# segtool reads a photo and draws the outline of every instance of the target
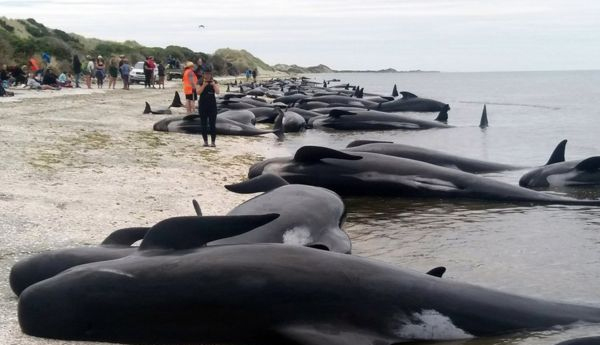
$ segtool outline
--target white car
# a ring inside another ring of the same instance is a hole
[[[130,76],[129,79],[130,83],[141,83],[145,81],[144,68],[143,70],[144,65],[144,61],[138,61],[133,67],[130,72]],[[158,75],[158,69],[156,66],[154,69],[154,76],[157,81]]]

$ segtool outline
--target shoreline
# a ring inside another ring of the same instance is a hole
[[[176,90],[180,92],[181,82],[166,82],[166,90],[148,89],[135,85],[128,91],[120,89],[65,89],[58,91],[21,90],[16,101],[0,101],[2,160],[2,186],[0,190],[0,214],[3,220],[0,226],[4,234],[0,241],[1,295],[0,338],[6,344],[80,344],[25,336],[20,330],[17,319],[17,301],[8,284],[9,270],[15,262],[34,253],[55,249],[99,244],[111,232],[122,227],[149,226],[169,217],[195,214],[191,201],[197,199],[205,215],[222,215],[252,196],[229,192],[222,186],[246,179],[249,165],[263,158],[288,154],[273,134],[254,137],[217,136],[217,149],[201,147],[201,136],[153,131],[151,126],[166,115],[142,115],[145,100],[153,106],[169,106]],[[173,108],[173,115],[185,114],[184,108]]]

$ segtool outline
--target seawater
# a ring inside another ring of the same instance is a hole
[[[346,198],[348,216],[345,228],[353,240],[353,253],[424,272],[436,266],[445,266],[448,270],[443,278],[470,283],[507,292],[545,299],[600,307],[600,208],[576,206],[542,206],[462,200],[391,198]],[[449,122],[455,128],[418,131],[333,132],[314,130],[288,136],[280,149],[291,155],[302,145],[320,145],[341,149],[355,139],[385,140],[440,150],[468,157],[531,167],[544,164],[557,144],[567,138],[566,160],[581,159],[600,154],[600,71],[563,71],[557,72],[440,73],[341,73],[308,75],[315,82],[337,78],[343,83],[363,86],[366,92],[390,96],[395,83],[400,91],[408,91],[422,97],[436,99],[450,104]],[[469,344],[550,344],[576,337],[600,335],[600,325],[577,325],[572,327],[493,338],[482,338],[464,341]],[[600,188],[556,188],[550,192],[583,198],[600,198]],[[485,176],[517,185],[519,179],[528,169],[490,174]],[[483,105],[487,105],[489,128],[482,130],[478,126]],[[408,113],[416,117],[434,119],[435,113]]]

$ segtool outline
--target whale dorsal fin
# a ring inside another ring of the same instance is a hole
[[[175,91],[174,97],[170,106],[171,107],[182,107],[183,105],[181,101],[180,96],[178,92],[179,91]]]
[[[368,144],[383,143],[388,144],[392,144],[394,143],[390,141],[386,141],[368,140],[357,140],[350,142],[346,147],[346,148],[350,148],[364,145]]]
[[[324,147],[314,146],[304,146],[298,149],[294,157],[294,161],[301,162],[316,162],[322,159],[329,158],[351,160],[359,160],[363,158],[361,156],[351,155],[343,152],[328,148]]]
[[[151,108],[148,102],[145,102],[145,108],[143,112],[143,114],[148,114],[152,112],[151,109]]]
[[[249,180],[236,184],[226,185],[225,188],[230,191],[243,194],[263,192],[267,192],[285,185],[288,185],[288,182],[279,176],[272,174],[263,174]]]
[[[415,95],[415,94],[405,91],[399,93],[401,94],[403,99],[417,98],[418,96]]]
[[[395,83],[393,89],[392,93],[392,97],[396,97],[399,96],[398,89],[397,91],[397,86]]]
[[[342,116],[349,115],[356,115],[356,113],[349,111],[337,109],[333,109],[329,112],[329,116],[331,117],[338,118]]]
[[[194,199],[192,201],[193,206],[197,216],[202,216],[202,213],[201,208],[198,202]]]
[[[437,277],[441,278],[446,271],[446,268],[442,266],[438,266],[440,267],[436,267],[428,271],[426,274]]]
[[[484,105],[480,121],[479,127],[482,128],[487,128],[488,126],[488,121],[487,114],[486,105]]]
[[[202,247],[206,245],[206,243],[221,239],[236,236],[245,233],[270,222],[279,217],[279,214],[265,214],[263,215],[225,216],[189,216],[169,218],[158,223],[151,228],[144,238],[140,246],[140,250],[156,249],[177,250],[185,250]]]
[[[556,147],[552,153],[549,159],[545,165],[548,165],[565,161],[565,153],[567,141],[567,139],[565,139],[560,142]]]
[[[149,230],[149,227],[134,227],[130,228],[125,228],[114,231],[108,236],[104,240],[100,245],[118,245],[129,246],[139,240],[143,239]]]
[[[600,169],[600,156],[594,156],[596,157],[591,157],[584,160],[577,164],[575,167],[577,170],[581,170],[585,171],[590,172],[596,171]]]

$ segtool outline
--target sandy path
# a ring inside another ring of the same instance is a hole
[[[228,192],[222,186],[244,179],[250,164],[264,157],[286,154],[273,135],[249,138],[218,136],[217,149],[200,147],[200,136],[151,131],[152,125],[163,116],[142,115],[145,100],[156,106],[168,106],[179,84],[174,82],[164,90],[148,90],[136,85],[131,91],[86,89],[53,91],[16,90],[16,97],[0,99],[0,153],[1,157],[0,214],[0,344],[77,344],[29,337],[22,334],[17,323],[17,300],[7,284],[10,267],[21,258],[44,250],[96,244],[116,228],[135,226],[149,226],[167,217],[194,214],[190,200],[196,197],[206,215],[223,214],[249,197]],[[184,114],[184,108],[175,108],[173,114]]]

